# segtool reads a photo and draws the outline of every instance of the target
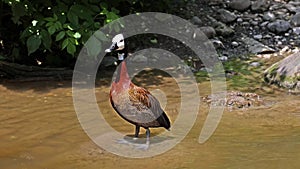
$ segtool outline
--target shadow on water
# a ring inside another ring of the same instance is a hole
[[[25,79],[19,78],[21,79],[1,79],[0,84],[1,85],[10,90],[22,92],[23,91],[29,91],[31,90],[35,92],[42,93],[46,93],[54,89],[61,88],[72,88],[72,79],[68,80],[49,79],[45,78],[41,79],[37,78],[23,78]],[[140,86],[144,87],[151,85],[159,85],[163,84],[163,77],[170,77],[169,74],[160,70],[155,69],[153,70],[144,70],[140,72],[132,78],[133,83]],[[95,87],[110,87],[116,68],[115,66],[111,66],[104,69],[99,69],[95,81]],[[86,85],[82,85],[83,87]]]

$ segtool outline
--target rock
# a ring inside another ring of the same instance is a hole
[[[207,38],[208,38],[206,34],[199,28],[198,28],[196,29],[195,30],[193,35],[193,39],[197,40],[198,41],[202,41]]]
[[[197,16],[193,16],[195,17],[192,17],[191,22],[194,24],[198,25],[202,25],[203,24],[201,19]]]
[[[207,26],[205,27],[200,27],[200,30],[206,35],[208,39],[210,39],[216,36],[216,32],[214,28],[212,27]]]
[[[224,37],[229,36],[233,34],[234,34],[234,30],[229,27],[223,23],[222,22],[218,22],[217,20],[212,17],[207,15],[207,18],[211,20],[209,21],[211,21],[214,28],[217,34]]]
[[[291,22],[292,26],[297,27],[299,27],[300,25],[300,12],[296,14],[291,18]]]
[[[270,12],[268,12],[263,15],[263,19],[266,21],[275,21],[276,18],[274,14]]]
[[[264,28],[270,23],[267,21],[265,22],[264,22],[260,24],[260,27]]]
[[[251,24],[248,22],[243,22],[242,25],[245,26],[249,26]]]
[[[226,56],[222,56],[218,58],[220,59],[219,60],[224,62],[228,60],[228,57]]]
[[[266,46],[263,44],[243,34],[242,33],[241,41],[248,47],[248,51],[253,54],[270,53],[274,53],[275,51],[275,50],[267,46]]]
[[[211,41],[216,49],[220,49],[221,48],[225,49],[225,47],[223,43],[219,40],[213,40]]]
[[[217,34],[224,37],[231,36],[233,33],[234,35],[234,30],[229,27],[221,25],[215,28]]]
[[[252,21],[254,20],[250,21],[251,24],[255,26],[257,26],[259,23],[256,21]]]
[[[285,7],[288,11],[292,13],[296,13],[300,12],[300,2],[290,1],[289,3],[285,5]]]
[[[283,33],[288,31],[291,27],[290,23],[284,20],[278,20],[276,21],[275,21],[271,23],[267,24],[269,25],[267,26],[270,31],[276,33]]]
[[[217,12],[217,17],[221,22],[225,23],[229,23],[235,21],[237,18],[237,16],[233,13],[227,10],[223,9],[219,9]]]
[[[293,33],[297,35],[300,35],[300,27],[297,27],[293,28]]]
[[[237,21],[238,23],[242,23],[243,21],[243,19],[242,18],[238,18]]]
[[[255,12],[266,11],[268,9],[268,5],[266,0],[259,0],[252,2],[251,9],[251,10]]]
[[[230,44],[234,47],[238,47],[239,45],[239,43],[235,41],[234,41]]]
[[[263,38],[263,37],[260,33],[259,35],[255,35],[253,36],[254,38],[255,39],[259,40]]]
[[[249,66],[255,67],[259,67],[261,64],[258,62],[253,62],[249,64],[251,65]]]
[[[229,7],[236,10],[240,11],[244,11],[248,9],[250,7],[251,3],[251,1],[249,0],[233,0],[229,3]]]
[[[264,72],[264,77],[265,81],[269,83],[276,84],[279,86],[286,88],[292,89],[296,87],[300,80],[300,54],[299,52],[293,54],[274,64],[270,67]]]
[[[214,6],[218,5],[223,4],[223,0],[209,0],[208,3],[208,5],[213,6]]]

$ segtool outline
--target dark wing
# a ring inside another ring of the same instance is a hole
[[[145,117],[149,116],[149,114],[151,115],[151,119],[145,119],[148,121],[154,121],[159,128],[161,126],[167,129],[171,128],[170,127],[170,122],[167,116],[163,110],[162,109],[159,102],[149,91],[145,89],[132,84],[130,88],[129,93],[130,99],[133,105],[145,115]],[[157,127],[155,126],[149,126],[152,127]]]

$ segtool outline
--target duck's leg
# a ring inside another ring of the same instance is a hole
[[[136,125],[135,134],[133,139],[135,140],[138,139],[140,128],[140,126]]]
[[[146,128],[146,145],[149,146],[150,144],[150,129],[148,128]]]
[[[143,150],[147,150],[149,148],[150,144],[150,129],[149,128],[145,128],[146,130],[146,143],[145,144],[141,144],[136,147],[137,148]]]

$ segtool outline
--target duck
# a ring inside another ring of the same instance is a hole
[[[116,79],[112,82],[109,96],[111,105],[117,114],[122,118],[131,124],[135,125],[135,129],[134,140],[138,139],[141,127],[146,130],[146,139],[145,148],[147,149],[150,145],[150,128],[157,128],[161,127],[166,129],[170,131],[171,124],[169,119],[167,115],[161,106],[159,102],[155,96],[151,94],[148,90],[142,87],[137,86],[132,82],[127,70],[127,66],[125,60],[128,56],[128,47],[123,34],[118,34],[112,39],[112,43],[109,48],[105,50],[106,53],[117,52],[118,56],[118,61],[114,64],[118,64],[117,71]]]

